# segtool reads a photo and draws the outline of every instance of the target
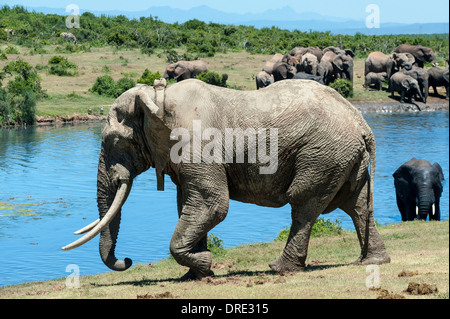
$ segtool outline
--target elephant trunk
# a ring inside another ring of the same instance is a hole
[[[418,196],[418,202],[416,208],[416,217],[419,219],[425,220],[429,214],[430,218],[430,220],[435,213],[435,205],[433,193],[432,189],[426,189],[424,190],[420,190]]]
[[[118,184],[111,180],[111,179],[106,172],[106,168],[103,159],[103,152],[100,156],[97,183],[97,202],[101,221],[109,214],[115,214],[109,220],[109,222],[102,230],[100,234],[99,247],[100,256],[106,266],[113,270],[120,271],[128,269],[132,263],[131,259],[127,258],[123,260],[118,260],[115,256],[115,249],[120,225],[121,215],[121,207],[125,202],[131,189],[131,185],[132,181],[120,181],[118,187],[113,184]]]
[[[103,261],[110,269],[119,271],[128,269],[132,263],[131,259],[119,260],[117,259],[114,252],[118,234],[121,215],[121,208],[125,202],[131,189],[132,179],[128,178],[117,179],[117,182],[111,179],[106,172],[106,166],[104,162],[104,156],[102,151],[99,162],[97,188],[97,199],[100,218],[87,226],[75,232],[75,234],[82,234],[88,232],[84,236],[68,245],[61,248],[64,250],[70,250],[80,246],[91,240],[101,233],[99,245],[100,254]]]

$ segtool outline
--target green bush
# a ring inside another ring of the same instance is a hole
[[[78,68],[78,66],[74,63],[69,61],[66,57],[62,56],[53,56],[53,57],[49,59],[48,63],[50,67],[49,71],[49,75],[50,74],[61,76],[74,76],[78,73],[70,70],[74,70]]]
[[[106,95],[104,96],[114,97],[114,98],[119,96],[123,93],[136,85],[136,83],[133,79],[126,77],[122,78],[115,82],[112,77],[108,75],[97,77],[97,78],[93,86],[89,91],[96,93],[100,95]]]
[[[214,255],[219,255],[224,254],[225,250],[224,246],[223,245],[223,240],[222,240],[218,237],[217,237],[212,234],[208,234],[207,237],[207,247],[211,252]]]
[[[136,83],[133,79],[127,77],[123,77],[116,82],[117,92],[117,96],[121,95],[121,94],[130,89],[134,87],[135,87]]]
[[[13,125],[17,124],[21,125],[28,124],[32,124],[35,122],[36,106],[36,95],[30,90],[25,91],[20,95],[15,95],[11,94],[5,89],[0,87],[0,126],[5,125]]]
[[[107,75],[102,76],[98,77],[97,78],[93,86],[89,91],[96,93],[100,95],[103,95],[111,97],[116,97],[117,95],[117,88],[116,84],[111,76]]]
[[[4,50],[6,54],[20,54],[20,52],[16,47],[12,46],[9,46]]]
[[[312,228],[311,233],[311,237],[320,237],[327,236],[340,235],[344,231],[341,225],[341,221],[337,220],[334,222],[328,219],[326,221],[323,217],[319,217],[316,221]],[[290,231],[290,227],[284,229],[280,232],[275,240],[287,241]]]
[[[27,62],[19,58],[18,60],[12,61],[4,66],[2,72],[0,76],[2,78],[7,74],[14,76],[7,84],[7,88],[8,92],[14,96],[23,95],[26,91],[30,91],[34,93],[38,98],[47,96],[41,87],[40,78],[37,73],[35,69]]]
[[[330,87],[334,89],[344,97],[346,98],[350,98],[353,97],[353,87],[352,83],[348,80],[344,79],[336,79],[334,82],[329,85]]]
[[[145,69],[145,70],[141,76],[140,79],[138,79],[137,83],[150,85],[151,87],[153,84],[155,79],[162,78],[162,76],[158,71],[155,73],[150,72],[148,69]]]
[[[227,87],[227,86],[226,82],[228,78],[228,74],[223,74],[221,75],[217,73],[213,72],[201,72],[197,77],[197,79],[216,86]]]

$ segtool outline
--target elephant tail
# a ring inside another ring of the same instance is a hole
[[[370,170],[369,185],[368,202],[369,214],[373,215],[374,193],[374,180],[375,176],[376,156],[376,146],[375,139],[373,133],[369,127],[369,132],[364,137],[365,145],[366,143],[366,148],[370,155]]]

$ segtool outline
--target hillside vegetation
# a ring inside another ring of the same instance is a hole
[[[226,86],[236,89],[255,90],[255,76],[266,62],[276,53],[287,53],[296,46],[316,46],[322,48],[334,46],[344,49],[351,49],[355,54],[353,101],[389,101],[388,91],[365,91],[362,86],[364,82],[364,61],[369,52],[378,51],[389,53],[400,43],[419,44],[432,48],[436,54],[436,62],[443,67],[449,52],[449,34],[368,36],[359,33],[355,35],[333,35],[329,32],[315,32],[289,31],[275,27],[258,29],[251,26],[224,25],[215,23],[207,23],[194,19],[181,24],[168,24],[153,16],[129,19],[124,16],[96,16],[86,11],[80,18],[80,28],[66,29],[66,16],[29,12],[23,7],[6,5],[0,8],[0,125],[24,125],[33,123],[37,117],[71,117],[79,115],[107,113],[115,98],[136,83],[144,83],[163,73],[167,64],[179,60],[191,60],[200,58],[207,63],[209,70],[218,73],[209,75],[210,79],[226,79]],[[77,37],[77,43],[61,37],[61,33],[71,31]]]
[[[335,46],[344,49],[351,49],[359,57],[364,57],[372,51],[380,51],[389,53],[401,43],[418,44],[432,48],[440,59],[445,59],[449,53],[449,43],[448,34],[420,35],[398,35],[370,36],[359,33],[353,36],[349,35],[333,35],[329,32],[304,32],[296,30],[292,31],[285,30],[275,27],[258,29],[251,26],[224,25],[211,22],[207,23],[194,19],[181,24],[176,23],[171,24],[161,21],[156,17],[143,17],[131,20],[122,15],[112,17],[103,15],[98,17],[88,12],[83,13],[80,18],[80,28],[73,28],[69,31],[76,36],[78,43],[76,48],[66,45],[67,41],[59,37],[61,33],[68,31],[66,27],[66,17],[54,14],[45,14],[28,11],[20,6],[11,7],[3,6],[0,10],[0,40],[10,39],[14,44],[26,46],[38,53],[42,53],[43,47],[48,44],[60,44],[60,51],[69,51],[88,50],[92,47],[99,47],[107,45],[112,45],[118,48],[139,48],[146,53],[152,53],[156,49],[164,49],[185,48],[187,52],[202,57],[230,51],[245,51],[255,54],[268,54],[272,55],[278,52],[285,52],[297,46],[316,46],[322,48],[329,46]],[[9,36],[4,32],[4,28],[14,28],[15,36]]]

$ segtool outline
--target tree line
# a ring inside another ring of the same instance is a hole
[[[448,34],[415,35],[387,35],[377,36],[358,33],[354,35],[336,35],[329,32],[286,30],[275,27],[258,29],[252,26],[236,25],[225,25],[212,22],[208,23],[194,19],[183,23],[166,23],[153,16],[129,19],[123,15],[115,16],[109,16],[105,15],[97,16],[89,12],[84,12],[80,17],[80,28],[66,29],[66,16],[26,11],[25,7],[4,5],[0,10],[0,41],[8,41],[37,50],[48,44],[64,44],[65,40],[59,37],[61,33],[69,31],[76,36],[79,48],[87,50],[92,46],[96,47],[108,45],[112,45],[118,48],[139,48],[145,53],[151,54],[156,49],[162,49],[185,48],[187,52],[202,56],[214,56],[217,52],[240,51],[244,50],[256,54],[274,54],[278,52],[287,52],[296,46],[323,48],[333,46],[351,50],[359,57],[366,57],[370,52],[377,51],[389,53],[402,42],[413,45],[418,44],[432,48],[435,52],[439,60],[445,60],[449,53],[449,41]],[[14,29],[14,35],[9,34],[5,29]]]

